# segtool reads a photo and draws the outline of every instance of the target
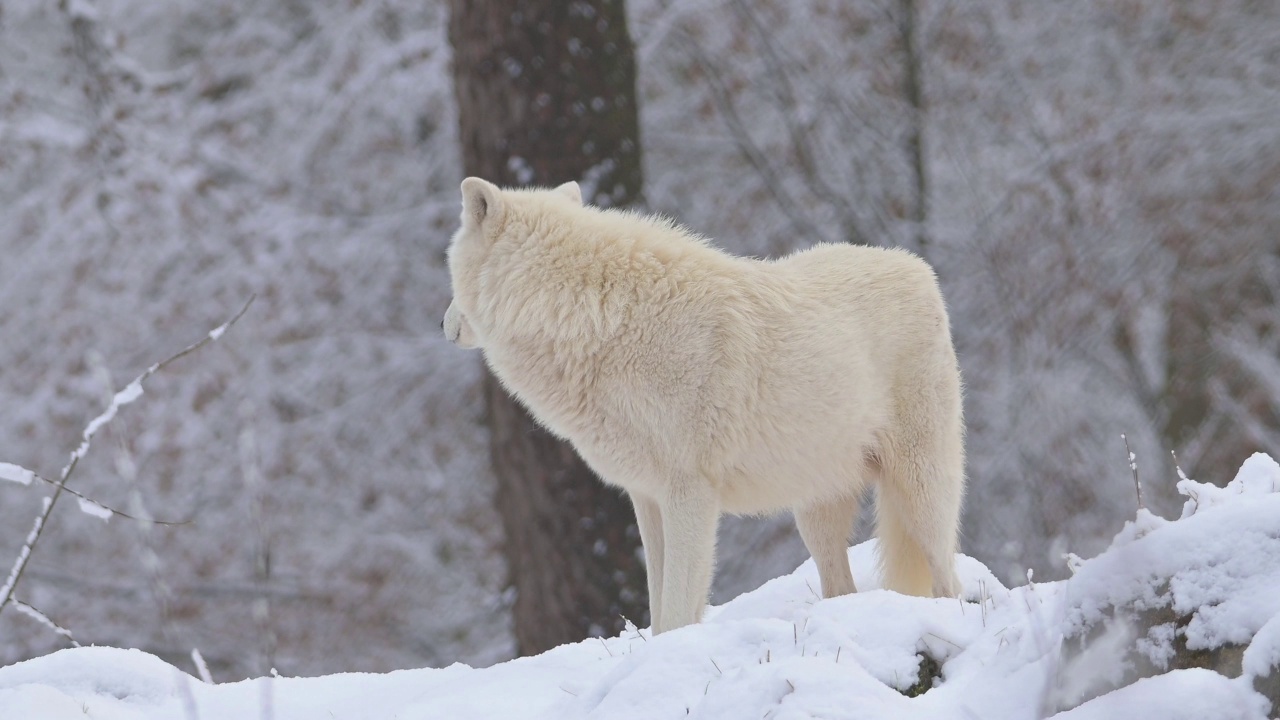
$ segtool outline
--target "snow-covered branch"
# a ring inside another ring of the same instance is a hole
[[[135,516],[84,494],[67,486],[61,482],[44,477],[28,469],[13,464],[0,462],[0,480],[5,480],[28,486],[32,480],[37,480],[69,494],[77,498],[80,509],[87,514],[106,520],[113,516],[118,516],[126,519],[160,525],[185,525],[189,520],[174,521],[158,520],[152,518]]]
[[[198,341],[162,361],[151,366],[121,390],[115,393],[107,408],[88,423],[83,431],[80,445],[71,453],[69,462],[61,470],[52,495],[44,499],[42,509],[36,518],[0,591],[0,613],[12,602],[17,607],[19,602],[14,596],[17,586],[46,527],[49,516],[64,491],[79,497],[81,510],[102,519],[108,518],[113,511],[76,493],[70,492],[66,484],[80,461],[87,453],[96,434],[115,418],[120,409],[136,400],[143,392],[143,383],[155,373],[182,358],[217,340],[244,315],[257,296],[251,296],[238,313],[229,320],[211,331]],[[13,464],[0,464],[0,477],[26,484],[39,475]],[[58,627],[50,620],[47,624]]]

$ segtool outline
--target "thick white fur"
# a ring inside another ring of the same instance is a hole
[[[960,589],[953,566],[964,483],[961,384],[945,306],[930,266],[908,252],[846,245],[820,245],[776,261],[735,258],[662,218],[583,207],[576,183],[551,190],[503,190],[475,177],[462,182],[463,219],[448,251],[454,298],[444,321],[449,340],[480,348],[495,375],[550,431],[568,440],[603,480],[624,489],[633,501],[646,554],[654,633],[699,622],[710,587],[718,516],[722,512],[754,514],[790,509],[819,570],[824,597],[856,591],[845,552],[862,494],[871,484],[878,488],[877,513],[886,588],[923,596],[955,596]]]

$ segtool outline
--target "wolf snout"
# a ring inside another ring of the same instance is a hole
[[[457,320],[456,313],[446,312],[441,321],[441,329],[447,340],[456,344],[460,333],[460,324]],[[452,310],[452,305],[449,309]]]
[[[441,327],[446,339],[462,348],[467,349],[476,347],[475,338],[465,317],[458,309],[456,303],[451,303],[442,320]]]

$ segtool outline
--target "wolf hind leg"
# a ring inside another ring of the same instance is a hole
[[[904,446],[892,447],[884,453],[876,506],[877,525],[885,587],[912,595],[942,597],[956,597],[961,589],[955,567],[960,515],[964,486],[962,449],[957,431],[954,436],[927,434]]]
[[[828,598],[855,593],[856,589],[848,559],[848,542],[860,504],[857,495],[815,503],[794,511],[797,528],[817,567],[821,583],[822,597]]]

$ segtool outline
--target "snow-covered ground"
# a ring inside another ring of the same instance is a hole
[[[982,563],[962,557],[963,601],[906,597],[879,589],[872,541],[849,550],[859,594],[819,601],[817,573],[811,563],[709,612],[706,622],[655,638],[635,629],[610,639],[595,639],[480,670],[457,664],[447,668],[305,678],[268,677],[211,685],[141,651],[106,648],[71,649],[0,669],[0,717],[8,720],[343,719],[512,718],[1009,718],[1186,718],[1190,720],[1268,718],[1270,701],[1254,689],[1255,678],[1273,679],[1280,660],[1280,465],[1261,453],[1249,459],[1225,489],[1184,479],[1178,489],[1188,499],[1180,520],[1168,521],[1141,510],[1103,554],[1087,561],[1072,560],[1076,573],[1067,580],[1006,589]],[[1185,667],[1190,654],[1221,670],[1236,657],[1230,677],[1210,669]]]
[[[187,670],[190,647],[199,646],[215,679],[331,673],[506,661],[515,649],[478,358],[461,356],[437,331],[450,294],[443,249],[456,226],[461,168],[445,1],[0,0],[0,460],[54,476],[117,385],[223,320],[256,291],[255,307],[220,343],[157,377],[78,466],[72,488],[113,507],[189,524],[155,527],[83,517],[60,500],[18,593],[87,643],[137,646]],[[1191,473],[1220,484],[1250,451],[1280,447],[1280,335],[1274,328],[1280,174],[1280,3],[1249,0],[886,2],[875,0],[627,0],[640,75],[638,93],[648,203],[741,255],[777,254],[862,231],[878,244],[912,246],[923,228],[946,292],[965,376],[969,491],[963,548],[1012,585],[1032,566],[1041,580],[1064,578],[1063,551],[1096,556],[1132,508],[1120,431],[1154,477],[1172,449]],[[715,599],[720,603],[794,568],[806,554],[789,516],[725,520]],[[23,545],[49,486],[0,484],[0,581]],[[45,654],[66,643],[23,614],[0,612],[0,665]],[[925,114],[903,102],[900,11],[913,5],[921,14]],[[924,123],[927,227],[912,220],[913,170],[905,139],[915,121]],[[1171,483],[1151,484],[1146,502],[1165,516],[1177,510]]]

